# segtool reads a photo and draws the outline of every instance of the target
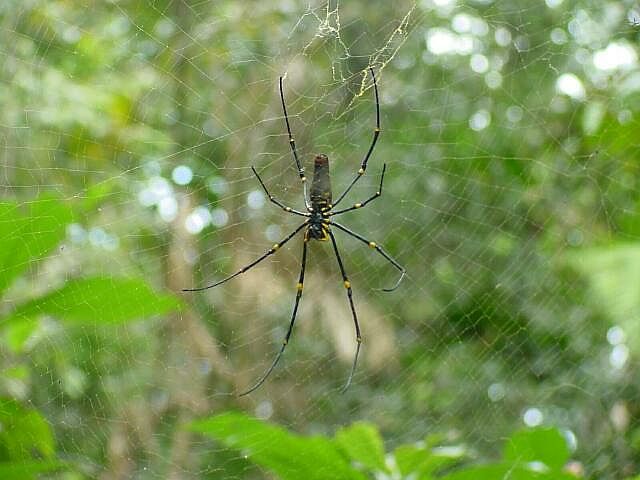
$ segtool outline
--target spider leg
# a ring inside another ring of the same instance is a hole
[[[304,280],[305,269],[306,265],[307,247],[308,236],[305,234],[303,245],[303,249],[301,265],[301,269],[297,286],[297,291],[292,315],[288,330],[281,347],[271,365],[255,384],[248,390],[238,395],[240,396],[244,396],[254,391],[262,385],[272,372],[278,363],[287,345],[291,335],[297,314],[299,303],[302,295]]]
[[[350,385],[356,369],[359,354],[362,341],[360,329],[352,296],[352,290],[350,282],[345,271],[343,263],[339,253],[336,241],[333,234],[329,229],[329,233],[336,256],[343,280],[344,286],[347,290],[347,294],[354,323],[356,332],[356,340],[357,344],[356,351],[350,373],[346,383],[342,389],[342,394],[346,391]]]
[[[265,192],[270,201],[275,204],[281,208],[286,212],[301,216],[309,217],[310,213],[301,212],[285,205],[275,197],[271,195],[266,186],[254,167],[252,166],[252,170]]]
[[[369,70],[372,76],[376,103],[376,128],[375,126],[372,142],[367,153],[361,163],[361,165],[355,177],[346,189],[333,204],[334,207],[343,199],[355,184],[364,174],[366,170],[368,161],[373,151],[378,139],[381,130],[380,127],[380,114],[379,97],[375,75],[372,68],[369,66]]]
[[[393,287],[389,288],[383,288],[382,290],[386,292],[390,292],[396,289],[399,285],[404,277],[406,273],[406,269],[402,266],[392,257],[380,246],[375,242],[368,240],[359,234],[337,223],[333,222],[331,224],[344,232],[368,245],[369,247],[375,249],[379,253],[395,267],[402,273],[399,278]]]
[[[188,289],[182,289],[182,291],[189,292],[194,292],[206,290],[218,286],[239,275],[247,271],[277,251],[300,231],[304,227],[308,224],[307,220],[281,241],[275,244],[265,253],[257,259],[240,269],[236,272],[217,282],[207,286],[203,287]]]
[[[282,75],[279,79],[279,88],[282,106],[284,115],[291,149],[296,165],[300,179],[303,185],[303,194],[306,208],[310,210],[311,206],[309,203],[307,195],[307,189],[306,178],[303,167],[298,157],[297,151],[294,138],[292,134],[283,93],[283,79]]]
[[[366,200],[364,202],[356,203],[351,207],[344,209],[336,211],[330,212],[330,216],[338,215],[347,212],[364,207],[370,202],[381,196],[382,193],[383,181],[386,168],[386,162],[383,166],[380,182],[379,188],[376,193]]]

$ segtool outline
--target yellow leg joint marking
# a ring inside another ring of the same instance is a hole
[[[377,246],[378,245],[374,242],[369,242],[369,244],[368,244],[370,248],[376,248]]]
[[[288,341],[286,338],[284,341],[283,339],[283,345],[287,345]]]
[[[357,343],[362,343],[362,337],[358,336],[356,339]]]
[[[360,203],[356,203],[355,205],[354,203],[354,208],[361,208],[362,206],[362,204]]]
[[[277,243],[273,245],[272,249],[273,251],[277,251],[280,247],[281,246]]]
[[[294,138],[292,137],[290,137],[289,141],[290,143],[294,143]]]
[[[307,179],[304,175],[302,178],[301,176],[301,181],[304,182],[306,182]]]
[[[364,174],[364,170],[365,169],[361,168],[358,170],[358,174],[360,175]]]
[[[298,291],[302,291],[303,289],[303,283],[298,283],[296,287]]]
[[[351,287],[350,281],[346,280],[344,282],[344,287],[348,289]]]
[[[379,132],[382,130],[379,128],[374,128],[374,132]]]
[[[292,210],[291,207],[285,207],[285,211],[290,212]]]

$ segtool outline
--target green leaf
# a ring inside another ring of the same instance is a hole
[[[17,308],[11,317],[18,318],[28,318],[43,314],[54,316],[64,321],[78,323],[93,323],[116,324],[151,316],[164,314],[179,309],[182,305],[177,298],[171,295],[157,293],[151,289],[145,281],[140,279],[131,279],[100,277],[69,280],[63,287],[31,301]]]
[[[38,411],[25,408],[14,400],[8,399],[0,399],[0,455],[0,459],[5,461],[28,460],[35,458],[53,459],[54,454],[54,444],[53,435],[48,423]]]
[[[0,462],[0,477],[4,480],[27,480],[33,478],[40,478],[38,474],[62,469],[66,467],[64,463],[55,461],[23,461],[19,462]]]
[[[93,212],[98,209],[100,205],[121,192],[123,188],[119,183],[120,179],[118,177],[114,177],[107,180],[103,180],[90,186],[85,189],[81,198],[80,206],[83,212]]]
[[[564,472],[554,471],[539,471],[527,465],[523,465],[508,463],[497,464],[468,467],[439,478],[439,480],[538,480],[576,480],[576,477]]]
[[[418,445],[402,445],[395,449],[394,454],[395,462],[399,470],[404,477],[408,476],[411,474],[422,472],[425,464],[429,457],[428,453],[425,448]]]
[[[541,427],[540,428],[526,429],[516,432],[506,444],[504,456],[505,460],[515,462],[542,462],[548,467],[553,470],[561,470],[569,458],[569,450],[565,439],[557,429]]]
[[[351,459],[369,469],[376,471],[388,471],[385,462],[385,455],[383,442],[377,429],[374,425],[362,422],[358,422],[341,429],[336,433],[335,440],[337,444]]]
[[[27,341],[38,328],[39,323],[36,319],[30,318],[25,318],[27,319],[15,320],[7,325],[3,332],[7,345],[15,354],[24,351]]]
[[[441,469],[458,463],[466,454],[465,449],[458,447],[437,447],[433,448],[427,443],[420,443],[411,445],[402,445],[395,449],[394,454],[395,461],[401,474],[406,477],[412,474],[416,474],[422,479],[430,478]]]
[[[66,234],[66,227],[72,220],[72,213],[68,206],[54,198],[41,198],[32,202],[23,204],[9,203],[0,203],[0,293],[4,292],[16,278],[25,272],[28,268],[51,252],[64,238]]]
[[[493,480],[498,479],[521,480],[570,480],[576,478],[562,470],[570,456],[567,444],[564,438],[558,430],[553,428],[539,427],[540,428],[524,429],[516,433],[505,443],[504,462],[460,468],[438,480]]]
[[[230,448],[240,451],[253,462],[271,471],[284,480],[324,480],[328,478],[345,479],[366,479],[361,473],[353,468],[334,442],[324,437],[305,437],[293,434],[277,426],[252,418],[240,413],[230,412],[195,422],[189,428],[215,439]]]

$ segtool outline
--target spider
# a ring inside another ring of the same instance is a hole
[[[378,244],[336,222],[332,221],[332,217],[364,207],[381,195],[386,167],[386,162],[383,166],[378,190],[366,200],[339,210],[334,210],[364,174],[380,133],[380,110],[377,85],[374,70],[370,67],[376,102],[376,123],[371,144],[354,178],[334,203],[332,199],[328,157],[324,154],[316,155],[314,161],[314,174],[310,189],[310,195],[307,195],[307,180],[304,169],[299,159],[286,108],[283,90],[283,77],[279,77],[279,90],[290,146],[302,185],[306,212],[289,207],[276,198],[270,193],[254,166],[250,167],[270,201],[288,213],[307,219],[282,240],[274,245],[261,256],[227,277],[208,286],[182,290],[190,292],[201,291],[216,287],[249,270],[276,252],[300,232],[304,230],[300,270],[294,306],[289,326],[281,347],[270,366],[252,387],[239,395],[246,395],[258,389],[266,380],[275,368],[283,354],[291,336],[303,290],[307,253],[307,244],[309,240],[317,240],[322,242],[331,241],[346,292],[356,332],[356,349],[350,373],[342,391],[346,391],[351,384],[356,368],[362,342],[362,338],[352,294],[352,288],[345,269],[332,228],[333,227],[364,243],[376,251],[401,272],[400,276],[393,286],[381,290],[389,292],[397,288],[405,275],[406,270]]]

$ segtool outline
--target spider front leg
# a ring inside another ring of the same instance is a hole
[[[307,249],[308,234],[305,233],[303,245],[303,249],[301,265],[301,269],[297,286],[297,291],[292,315],[287,333],[280,349],[271,365],[257,382],[248,390],[240,394],[241,397],[254,391],[262,385],[275,368],[284,352],[290,338],[296,318],[299,304],[302,295],[306,263]]]
[[[331,224],[344,232],[366,244],[371,248],[376,250],[379,253],[396,268],[401,272],[401,275],[393,287],[389,288],[383,288],[382,290],[386,292],[394,291],[400,284],[406,273],[406,269],[402,266],[381,247],[375,242],[369,240],[357,233],[337,223],[333,222]]]
[[[270,249],[257,259],[244,267],[243,267],[236,272],[213,284],[203,287],[188,289],[182,289],[182,291],[191,292],[203,291],[218,286],[247,271],[261,262],[269,256],[273,254],[277,251],[309,223],[308,219],[299,226],[291,233],[278,243],[274,244]]]
[[[343,394],[347,390],[351,383],[355,371],[362,341],[360,329],[352,296],[352,290],[351,285],[346,273],[342,260],[340,256],[335,238],[332,232],[329,229],[328,233],[329,233],[336,256],[343,280],[344,287],[346,288],[348,298],[356,332],[356,339],[357,345],[353,363],[348,379],[342,390]]]
[[[280,201],[272,195],[271,195],[266,186],[254,167],[250,167],[257,178],[262,187],[270,201],[275,204],[281,208],[286,212],[294,214],[301,216],[309,217],[311,215],[308,213],[299,211],[285,205]]]
[[[343,199],[356,183],[364,174],[366,170],[368,161],[373,151],[378,139],[381,130],[380,127],[380,113],[379,98],[376,79],[372,68],[368,67],[372,77],[375,95],[376,107],[376,124],[372,141],[368,151],[361,163],[360,168],[352,181],[346,189],[333,204],[334,207],[338,205],[342,199]]]
[[[300,180],[303,185],[303,193],[305,205],[308,211],[311,206],[307,196],[307,179],[304,172],[304,168],[301,163],[298,156],[295,141],[292,133],[287,111],[283,91],[283,79],[282,75],[279,79],[279,87],[282,106],[289,140],[289,144],[292,152]]]
[[[379,188],[376,193],[366,200],[364,202],[356,203],[351,207],[333,212],[330,213],[330,216],[341,214],[347,212],[364,207],[370,202],[381,196],[382,192],[384,175],[386,170],[386,162],[383,166],[380,182]]]

